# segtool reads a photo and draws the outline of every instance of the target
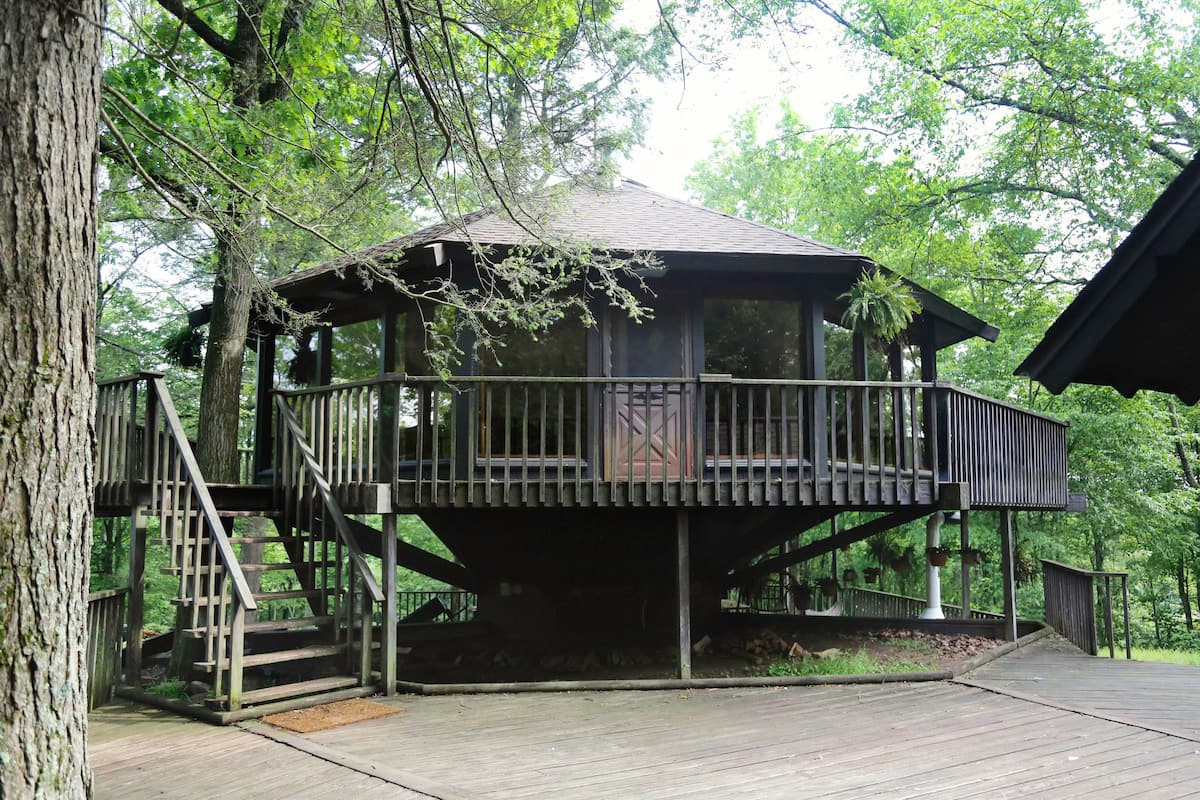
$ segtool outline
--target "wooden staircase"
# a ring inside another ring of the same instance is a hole
[[[211,689],[207,705],[225,711],[292,702],[316,696],[332,699],[374,693],[378,682],[375,614],[384,598],[297,425],[280,425],[283,463],[274,486],[209,485],[204,481],[161,375],[146,373],[100,386],[102,408],[112,412],[98,421],[100,473],[122,492],[140,512],[158,521],[158,540],[169,552],[165,573],[178,578],[176,648],[193,670],[206,673]],[[131,676],[134,681],[141,658],[138,646]]]

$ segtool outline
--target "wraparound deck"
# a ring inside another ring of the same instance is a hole
[[[387,485],[394,508],[543,506],[566,507],[633,506],[838,506],[859,508],[940,505],[981,508],[1063,509],[1068,505],[1065,423],[942,383],[741,380],[712,374],[696,378],[558,378],[456,377],[448,379],[392,375],[368,381],[278,393],[296,418],[331,484],[353,506]]]
[[[677,798],[908,797],[1181,798],[1200,794],[1200,733],[1162,718],[1159,709],[1173,707],[1177,720],[1200,718],[1200,669],[1093,658],[1053,638],[1012,653],[968,676],[988,689],[956,683],[937,683],[684,691],[409,697],[380,700],[404,708],[403,714],[304,736],[261,737],[265,727],[213,728],[155,711],[116,705],[92,714],[90,738],[98,798],[158,798],[167,786],[191,797],[252,796],[326,797],[330,780],[362,797],[519,798]],[[1016,682],[1030,695],[1006,694],[1006,685]],[[223,758],[220,771],[196,754]],[[1074,685],[1069,705],[1057,694]],[[1120,714],[1106,712],[1119,697]],[[195,767],[181,773],[184,759]]]

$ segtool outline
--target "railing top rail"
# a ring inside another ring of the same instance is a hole
[[[164,377],[163,373],[155,371],[140,371],[128,375],[96,381],[96,386],[101,387],[130,383],[145,380],[151,380]]]
[[[453,386],[462,385],[526,383],[531,384],[576,384],[580,385],[653,384],[671,385],[702,384],[752,386],[816,387],[857,389],[938,389],[952,392],[1064,427],[1069,427],[1069,422],[946,382],[896,381],[875,381],[736,378],[726,374],[702,374],[696,377],[660,376],[453,376],[427,376],[402,373],[386,373],[372,378],[297,389],[274,388],[275,395],[286,397],[313,395],[373,386],[401,384],[415,385],[420,384]]]
[[[90,592],[87,597],[87,602],[91,603],[126,595],[129,591],[127,587],[121,587],[105,590],[101,590],[94,592]]]
[[[1059,425],[1065,428],[1070,427],[1070,423],[1037,411],[1032,410],[977,392],[959,387],[953,384],[942,382],[935,384],[940,388],[948,389],[958,394],[999,406],[1030,416],[1036,417],[1051,423]]]
[[[234,553],[215,505],[207,486],[203,480],[193,452],[178,417],[163,377],[159,375],[150,379],[149,384],[156,395],[168,432],[175,442],[182,466],[194,489],[210,535],[217,549],[224,567],[230,578],[233,590],[242,608],[248,611],[256,610],[256,605],[248,584]]]
[[[1085,577],[1113,577],[1128,578],[1129,572],[1125,571],[1098,571],[1081,568],[1048,559],[1040,559],[1043,566],[1047,566],[1075,574]]]
[[[305,468],[314,478],[313,483],[317,489],[353,564],[374,602],[383,602],[382,590],[372,571],[366,563],[364,555],[355,538],[350,531],[344,515],[334,500],[331,489],[310,449],[298,446],[297,450],[303,459]],[[303,441],[303,433],[295,416],[282,397],[276,397],[276,406],[283,424],[297,441]]]

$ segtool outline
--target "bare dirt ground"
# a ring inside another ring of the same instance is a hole
[[[972,635],[934,634],[905,629],[835,633],[817,632],[789,633],[759,627],[703,638],[694,645],[692,674],[696,677],[742,677],[772,674],[806,674],[800,663],[806,660],[842,659],[850,672],[915,672],[943,670],[1000,644],[997,640]],[[431,652],[416,648],[400,661],[400,680],[435,683],[515,682],[562,680],[619,680],[675,677],[675,654],[669,646],[634,646],[608,643],[580,642],[555,647],[491,643],[468,647],[457,652]],[[830,675],[828,667],[815,670]]]

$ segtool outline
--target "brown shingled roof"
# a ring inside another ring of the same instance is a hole
[[[608,191],[578,186],[549,207],[543,223],[548,236],[568,239],[612,250],[625,251],[850,258],[864,258],[857,253],[660,194],[636,182],[627,179]],[[483,245],[515,245],[535,243],[531,233],[502,214],[492,211],[475,211],[455,223],[440,223],[276,280],[273,285],[278,288],[304,282],[319,275],[340,270],[370,260],[386,260],[402,256],[408,249],[438,242],[470,242]]]

